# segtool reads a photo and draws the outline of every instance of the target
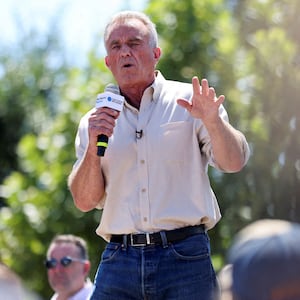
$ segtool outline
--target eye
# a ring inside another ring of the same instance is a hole
[[[45,261],[45,265],[47,269],[51,269],[56,267],[57,263],[57,260],[55,259],[49,259]]]
[[[134,47],[139,46],[141,43],[138,41],[133,41],[129,43],[129,45],[131,48]]]
[[[68,266],[70,263],[71,265],[72,259],[68,257],[65,257],[60,260],[62,261],[60,261],[63,266]]]
[[[111,47],[112,50],[116,50],[120,49],[120,45],[118,44],[113,44]]]

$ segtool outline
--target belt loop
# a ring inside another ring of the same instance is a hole
[[[165,231],[161,231],[159,232],[161,237],[162,243],[163,248],[167,248],[168,246],[168,241],[166,236],[166,232]]]
[[[127,235],[124,234],[123,237],[122,250],[126,251],[127,249]]]

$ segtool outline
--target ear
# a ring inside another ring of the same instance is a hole
[[[107,55],[105,58],[105,62],[106,66],[110,69],[110,63],[109,58]]]
[[[161,48],[157,47],[153,49],[154,57],[157,62],[160,58],[161,56]]]
[[[90,270],[91,266],[91,265],[90,261],[85,261],[84,266],[84,272],[87,276]]]

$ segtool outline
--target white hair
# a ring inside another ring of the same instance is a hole
[[[150,46],[154,48],[158,46],[158,37],[155,24],[153,23],[147,15],[141,12],[133,11],[122,11],[113,16],[109,22],[107,24],[104,31],[104,41],[106,49],[107,49],[107,43],[109,36],[109,30],[113,25],[117,23],[121,23],[126,21],[132,19],[140,20],[147,28],[149,33],[149,42]]]

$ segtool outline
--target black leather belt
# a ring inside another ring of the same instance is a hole
[[[165,236],[167,243],[179,241],[191,236],[205,232],[205,227],[202,223],[201,225],[185,227],[173,230],[150,233],[129,234],[125,235],[112,235],[110,241],[111,242],[120,243],[124,243],[124,240],[127,241],[127,244],[133,246],[159,245],[163,245],[163,236]]]

